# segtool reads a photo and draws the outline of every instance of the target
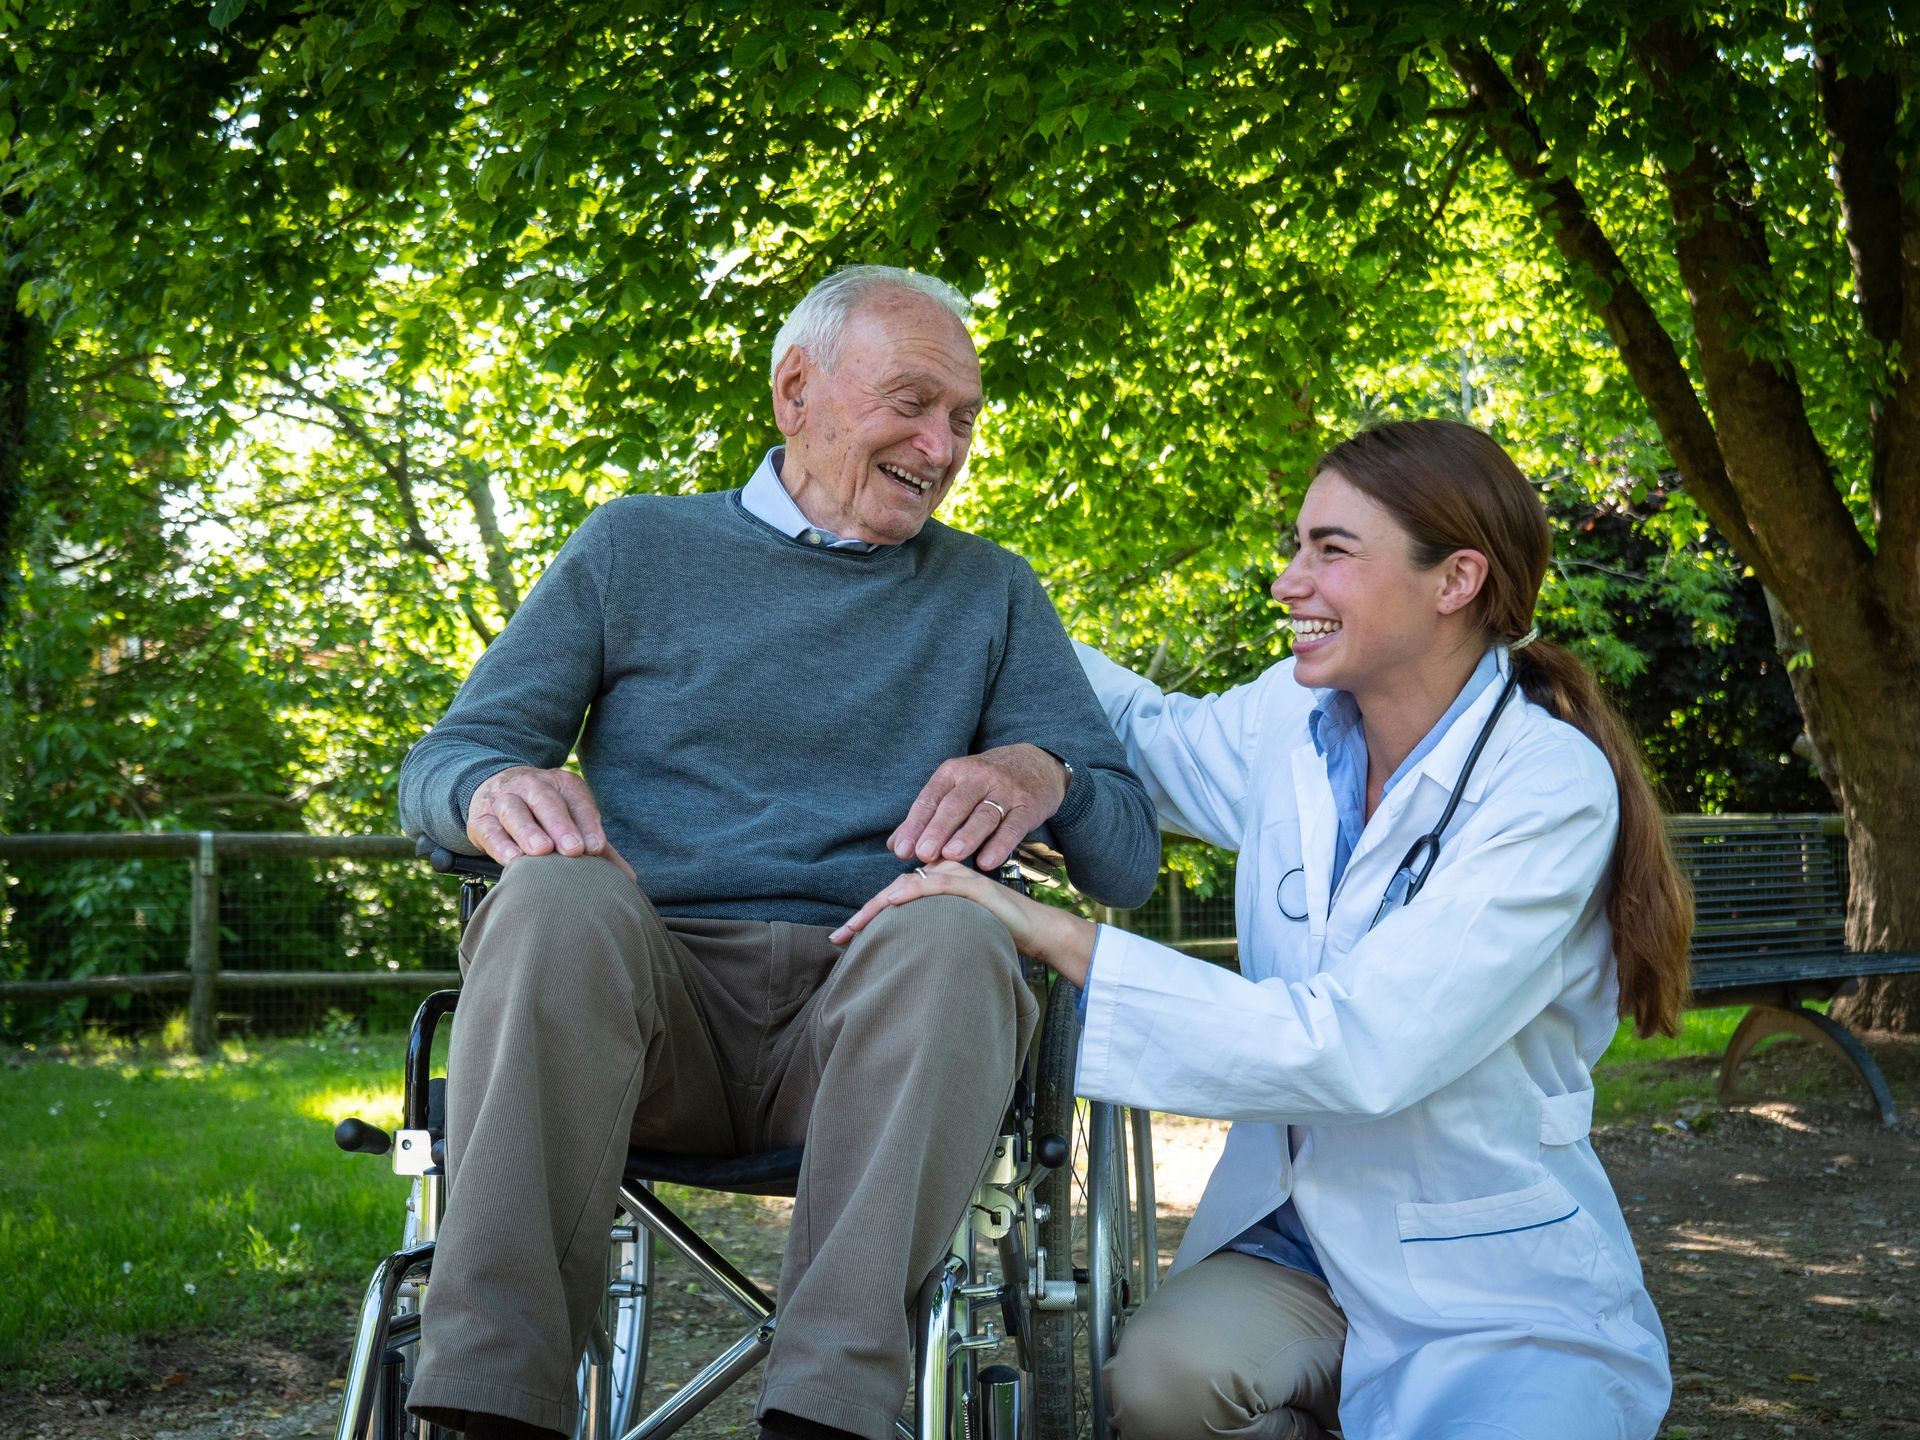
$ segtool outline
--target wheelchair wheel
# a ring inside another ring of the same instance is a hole
[[[608,1290],[603,1301],[602,1324],[607,1347],[602,1358],[597,1335],[591,1340],[579,1374],[581,1416],[575,1433],[579,1440],[617,1440],[642,1418],[641,1397],[644,1385],[650,1326],[654,1241],[650,1235],[623,1206],[616,1217],[612,1231]]]
[[[1062,984],[1050,1002],[1042,1036],[1034,1130],[1036,1141],[1055,1135],[1068,1141],[1067,1160],[1037,1185],[1036,1200],[1047,1209],[1038,1231],[1047,1281],[1073,1280],[1076,1298],[1071,1309],[1038,1307],[1032,1317],[1034,1347],[1034,1412],[1037,1440],[1105,1440],[1111,1431],[1102,1366],[1114,1352],[1127,1316],[1143,1301],[1157,1279],[1157,1230],[1152,1198],[1150,1134],[1144,1113],[1074,1097],[1073,1083],[1080,1028],[1072,991]]]
[[[617,1214],[611,1234],[608,1289],[602,1312],[602,1334],[592,1338],[578,1375],[581,1415],[575,1433],[579,1440],[617,1440],[642,1418],[641,1399],[650,1326],[650,1293],[653,1258],[652,1238],[624,1208]],[[415,1440],[428,1428],[404,1408],[416,1364],[421,1318],[418,1291],[410,1285],[401,1287],[388,1318],[380,1356],[354,1357],[354,1365],[365,1364],[374,1395],[366,1429],[356,1433],[343,1406],[337,1440]],[[409,1208],[403,1239],[409,1250],[418,1243],[417,1211],[420,1201],[416,1184],[415,1201]]]

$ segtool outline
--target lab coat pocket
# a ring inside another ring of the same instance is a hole
[[[1599,1229],[1555,1178],[1547,1177],[1527,1188],[1456,1202],[1430,1203],[1404,1202],[1396,1206],[1400,1246],[1411,1288],[1435,1313],[1449,1317],[1557,1322],[1588,1330],[1619,1310],[1628,1301]]]

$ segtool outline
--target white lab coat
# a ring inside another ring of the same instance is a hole
[[[1239,852],[1236,901],[1240,975],[1103,926],[1088,989],[1077,1088],[1093,1098],[1235,1122],[1175,1260],[1176,1270],[1210,1255],[1291,1196],[1348,1320],[1339,1417],[1347,1440],[1522,1437],[1526,1440],[1643,1440],[1656,1434],[1671,1392],[1665,1341],[1618,1204],[1589,1140],[1593,1066],[1615,1031],[1617,991],[1602,897],[1617,828],[1617,788],[1604,757],[1582,734],[1514,694],[1470,777],[1425,890],[1368,932],[1383,891],[1412,842],[1435,823],[1501,687],[1490,684],[1368,820],[1337,891],[1330,883],[1338,819],[1325,765],[1308,737],[1307,716],[1320,695],[1295,683],[1291,660],[1219,697],[1169,696],[1083,646],[1082,663],[1166,827]]]

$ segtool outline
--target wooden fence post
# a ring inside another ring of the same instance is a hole
[[[193,863],[190,956],[189,1024],[193,1049],[200,1055],[213,1053],[217,1039],[216,1006],[219,945],[218,869],[213,832],[199,832],[198,847]]]

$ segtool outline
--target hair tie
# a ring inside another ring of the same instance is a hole
[[[1527,632],[1508,646],[1509,652],[1516,652],[1525,648],[1539,638],[1540,633],[1537,625],[1530,627]]]

